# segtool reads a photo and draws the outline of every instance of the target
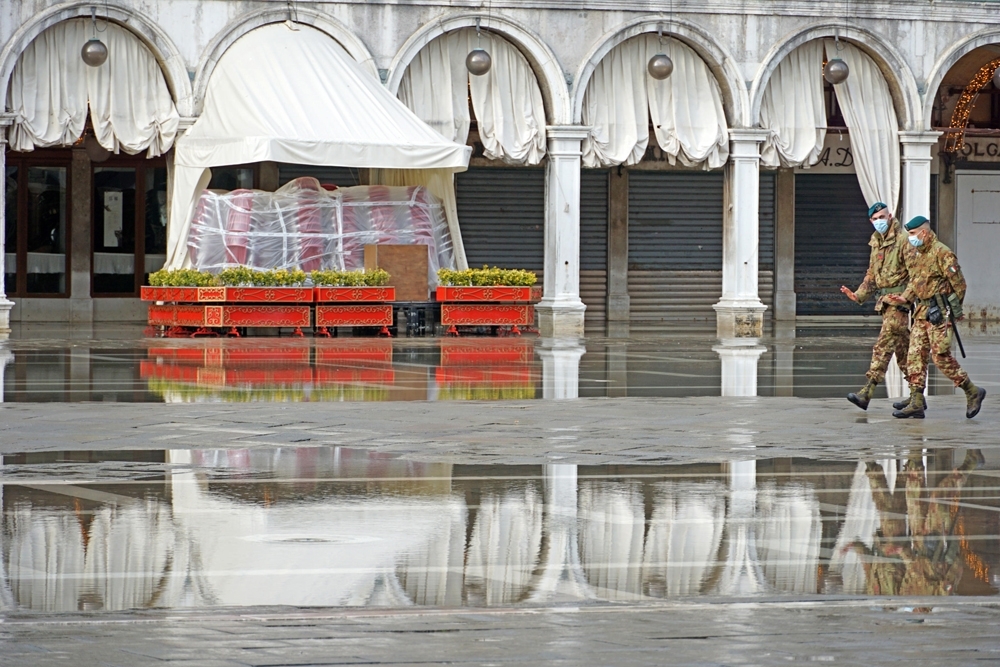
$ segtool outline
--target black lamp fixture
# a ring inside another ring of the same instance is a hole
[[[81,57],[85,64],[91,67],[99,67],[106,62],[109,54],[107,46],[97,38],[96,8],[91,6],[91,12],[93,37],[85,43],[81,50]]]

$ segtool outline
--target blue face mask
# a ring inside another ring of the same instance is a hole
[[[919,237],[911,234],[908,238],[909,243],[915,248],[917,248],[923,245],[923,240]]]
[[[878,233],[884,235],[889,227],[889,222],[885,219],[877,219],[872,222],[875,229]]]

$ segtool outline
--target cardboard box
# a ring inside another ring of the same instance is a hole
[[[386,270],[390,275],[389,284],[396,288],[396,302],[424,302],[430,299],[428,278],[429,262],[429,245],[401,245],[379,244],[377,245],[364,245],[364,264],[366,272],[378,268]]]

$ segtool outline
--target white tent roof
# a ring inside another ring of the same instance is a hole
[[[269,160],[310,165],[333,165],[366,168],[466,170],[472,149],[445,139],[416,116],[365,70],[331,37],[306,25],[270,24],[254,30],[237,40],[223,55],[210,77],[202,116],[175,144],[175,165],[166,268],[180,268],[187,260],[186,240],[197,199],[209,180],[207,168]]]

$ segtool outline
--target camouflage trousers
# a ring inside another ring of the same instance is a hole
[[[957,386],[968,380],[968,375],[960,366],[958,362],[951,354],[952,334],[952,325],[948,321],[936,326],[923,319],[918,319],[913,322],[906,365],[908,369],[907,378],[910,386],[922,389],[926,386],[926,380],[928,368],[928,357],[930,357],[941,372]]]
[[[866,375],[868,379],[878,383],[882,383],[892,356],[894,352],[898,365],[904,377],[907,376],[907,359],[910,342],[909,319],[908,313],[887,304],[882,314],[882,326],[877,340],[873,348],[870,367]]]

